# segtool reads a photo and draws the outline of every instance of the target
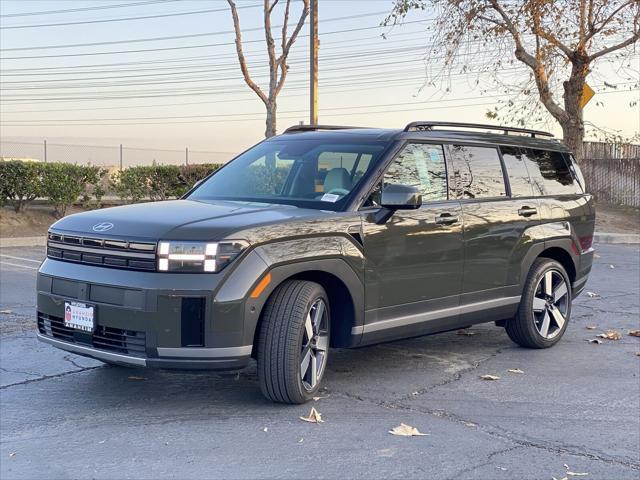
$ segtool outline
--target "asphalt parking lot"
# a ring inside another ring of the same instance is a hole
[[[167,372],[112,367],[41,344],[35,340],[35,273],[45,251],[41,248],[5,248],[0,250],[0,478],[354,478],[534,479],[581,478],[569,473],[588,473],[587,479],[638,479],[640,468],[640,339],[629,336],[627,331],[640,328],[640,252],[637,246],[601,246],[587,290],[596,296],[583,295],[576,300],[570,325],[562,342],[550,350],[538,351],[516,347],[501,329],[487,324],[471,328],[472,335],[448,333],[353,350],[332,350],[325,390],[313,405],[289,406],[271,404],[260,395],[254,367],[237,374]],[[429,436],[407,438],[391,436],[387,431],[401,423],[412,425]],[[586,341],[611,328],[623,333],[622,340],[593,344]],[[307,424],[298,419],[313,406],[323,415],[324,424]],[[479,379],[485,373],[501,377],[496,382]],[[509,373],[509,369],[520,369],[525,373]]]

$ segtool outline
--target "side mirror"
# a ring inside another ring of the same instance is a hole
[[[395,184],[389,184],[383,188],[381,195],[381,199],[380,203],[382,207],[390,210],[409,209],[417,209],[421,207],[422,203],[422,195],[419,189],[411,185]]]

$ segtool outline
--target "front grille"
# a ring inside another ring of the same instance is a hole
[[[50,232],[48,235],[47,256],[53,259],[70,262],[104,266],[105,267],[135,270],[156,271],[156,261],[155,257],[156,243],[145,242],[66,235]]]
[[[126,330],[98,325],[95,331],[91,334],[84,332],[75,330],[64,325],[64,321],[61,317],[53,316],[38,312],[38,330],[40,334],[68,342],[80,345],[89,346],[101,350],[129,355],[142,358],[146,357],[146,337],[145,332]]]

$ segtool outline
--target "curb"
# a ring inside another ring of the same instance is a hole
[[[593,238],[594,243],[605,244],[640,244],[640,234],[631,234],[609,233],[595,233]]]
[[[19,247],[25,247],[46,246],[46,236],[33,236],[31,237],[24,237],[4,238],[0,238],[0,248]]]
[[[601,244],[640,244],[640,234],[601,233],[594,233],[594,243]],[[31,247],[46,246],[46,236],[34,236],[31,237],[0,238],[0,248],[21,247]]]

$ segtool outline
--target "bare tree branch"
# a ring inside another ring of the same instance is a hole
[[[242,73],[245,81],[250,88],[255,92],[265,105],[268,103],[268,99],[264,92],[260,88],[251,78],[243,51],[240,24],[236,6],[233,0],[227,0],[231,8],[232,15],[235,33],[235,39],[236,49]]]

